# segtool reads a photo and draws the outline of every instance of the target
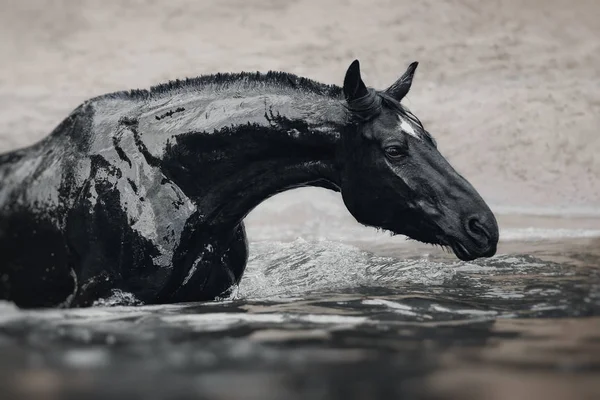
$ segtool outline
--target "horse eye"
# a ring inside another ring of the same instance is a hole
[[[390,156],[388,157],[396,158],[400,157],[404,154],[403,149],[399,146],[391,146],[385,148],[386,155]]]

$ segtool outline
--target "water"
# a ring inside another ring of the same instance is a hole
[[[229,298],[210,303],[157,306],[133,306],[136,300],[120,291],[93,309],[21,311],[6,303],[0,304],[0,385],[6,398],[181,398],[318,399],[437,398],[593,398],[600,393],[600,257],[599,240],[589,236],[590,230],[562,230],[572,237],[539,239],[530,232],[530,240],[502,241],[501,254],[491,259],[465,263],[437,249],[374,234],[375,240],[354,244],[319,239],[253,242],[247,275]],[[519,249],[525,244],[529,251],[525,256]],[[520,231],[507,229],[507,235],[516,234]]]

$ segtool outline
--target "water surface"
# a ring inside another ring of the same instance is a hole
[[[388,398],[418,399],[598,398],[600,391],[600,242],[591,229],[580,229],[553,230],[529,229],[505,229],[506,236],[519,239],[502,241],[497,257],[465,263],[438,249],[382,235],[353,243],[303,237],[288,241],[263,240],[252,243],[250,266],[241,284],[229,298],[210,303],[157,306],[134,306],[136,300],[121,292],[90,309],[22,311],[5,302],[0,305],[0,386],[9,398],[97,398],[114,397],[142,398],[357,399]],[[518,236],[527,231],[529,239]]]

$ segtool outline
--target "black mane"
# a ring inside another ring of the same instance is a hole
[[[283,88],[304,91],[326,96],[333,98],[339,98],[342,94],[342,88],[336,85],[331,85],[325,84],[289,73],[276,71],[270,71],[266,73],[256,72],[222,73],[201,76],[193,78],[179,79],[174,80],[153,86],[149,89],[135,89],[127,91],[121,91],[107,94],[97,97],[96,99],[112,98],[127,99],[147,99],[176,90],[187,89],[199,89],[209,86],[215,85],[222,89],[226,88],[233,85],[240,85],[244,88],[260,87],[266,85],[272,85]]]

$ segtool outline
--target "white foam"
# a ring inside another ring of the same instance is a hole
[[[97,300],[92,304],[95,306],[105,307],[118,306],[122,306],[139,305],[143,303],[136,298],[134,294],[128,292],[124,292],[119,289],[113,289],[111,296],[107,298],[102,298]]]
[[[211,324],[233,324],[243,322],[268,323],[281,323],[285,321],[285,315],[273,313],[265,314],[229,313],[205,313],[203,314],[185,314],[164,316],[160,317],[164,322],[173,323],[184,323],[196,325]]]
[[[379,305],[387,307],[394,310],[396,313],[409,316],[418,316],[418,313],[411,311],[412,307],[398,303],[382,299],[366,299],[368,300],[363,300],[362,304],[369,305]]]
[[[325,324],[346,325],[354,325],[363,324],[371,322],[367,317],[351,316],[340,315],[330,314],[324,314],[320,315],[316,314],[310,314],[306,315],[297,315],[295,319],[311,323]]]
[[[310,314],[278,313],[259,314],[241,313],[207,313],[205,314],[188,314],[164,316],[160,317],[162,321],[171,324],[183,324],[204,331],[216,331],[226,329],[234,325],[245,323],[274,324],[280,324],[292,322],[304,322],[317,324],[336,325],[355,325],[369,323],[370,321],[367,317],[357,316],[347,316],[331,314]]]
[[[494,316],[498,314],[498,311],[487,310],[465,309],[451,309],[435,304],[434,304],[429,307],[433,311],[448,313],[463,315],[484,316]]]

